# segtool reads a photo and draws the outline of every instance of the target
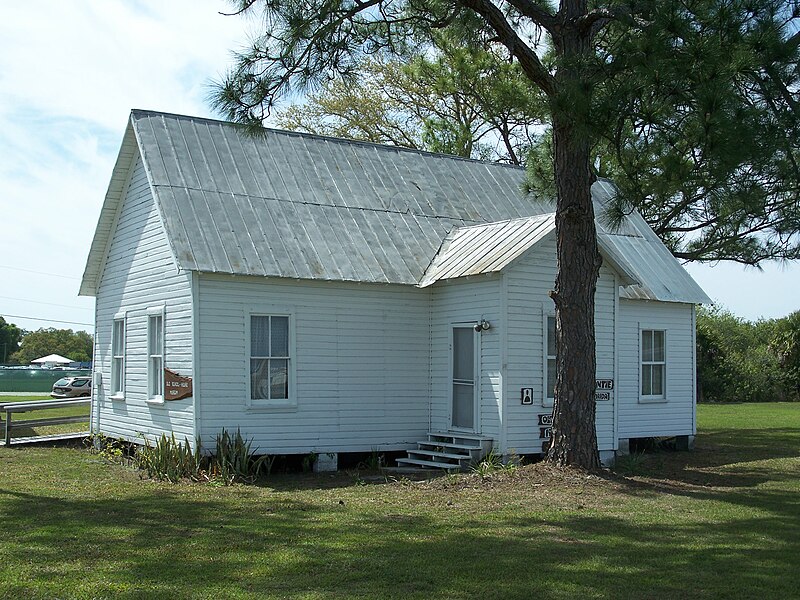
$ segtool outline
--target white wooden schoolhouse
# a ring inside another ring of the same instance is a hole
[[[405,149],[275,130],[251,137],[233,123],[136,110],[131,113],[90,250],[79,293],[96,297],[92,431],[140,442],[167,432],[211,448],[219,431],[239,429],[262,454],[317,454],[332,468],[339,453],[408,450],[410,464],[465,464],[458,456],[494,448],[497,453],[541,453],[548,439],[555,370],[554,305],[548,295],[555,281],[554,203],[521,192],[525,169]],[[593,186],[603,264],[596,291],[597,433],[602,458],[609,460],[633,438],[676,436],[687,444],[695,434],[695,305],[710,301],[636,212],[614,231],[603,226],[602,209],[614,189],[602,180]]]

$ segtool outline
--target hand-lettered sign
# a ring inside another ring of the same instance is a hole
[[[192,381],[191,377],[182,376],[172,370],[165,368],[164,370],[165,400],[170,401],[184,399],[193,395]]]
[[[595,401],[610,401],[612,396],[612,391],[614,388],[614,379],[596,379]]]

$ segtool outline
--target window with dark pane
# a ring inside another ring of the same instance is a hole
[[[148,356],[148,367],[149,397],[153,399],[159,399],[163,398],[163,380],[164,358],[163,345],[164,341],[163,318],[163,314],[152,314],[148,316],[148,330],[147,334]]]
[[[250,361],[250,384],[252,400],[284,400],[289,398],[289,316],[282,316],[252,315],[250,325],[251,346]]]
[[[642,330],[641,335],[641,396],[652,398],[665,398],[665,373],[666,369],[665,330]]]
[[[112,396],[119,396],[123,394],[124,388],[125,332],[125,322],[124,318],[118,318],[113,321],[112,336],[112,359],[111,382],[111,390]]]

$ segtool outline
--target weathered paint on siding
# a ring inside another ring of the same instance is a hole
[[[192,332],[191,277],[189,273],[178,273],[140,157],[136,156],[130,181],[118,215],[101,276],[96,305],[96,339],[95,370],[101,374],[103,385],[95,388],[96,400],[94,419],[95,429],[107,435],[142,442],[141,433],[153,439],[164,433],[174,432],[178,440],[194,440],[193,403],[191,398],[159,405],[147,403],[147,307],[164,306],[165,366],[185,375],[192,375]],[[114,316],[126,310],[125,400],[110,400],[111,362],[111,333]]]
[[[253,447],[269,453],[360,452],[378,449],[403,449],[424,438],[429,426],[428,376],[429,322],[429,292],[408,286],[322,282],[219,275],[199,275],[199,330],[201,403],[199,407],[203,444],[211,446],[219,430],[240,428],[245,436],[253,439]],[[267,314],[280,311],[292,314],[295,330],[296,408],[250,408],[245,404],[249,393],[247,374],[250,343],[245,339],[247,319],[252,312]]]
[[[552,413],[552,407],[542,407],[544,376],[544,314],[554,314],[555,310],[548,293],[554,286],[556,274],[555,257],[555,241],[551,238],[535,248],[505,272],[508,315],[508,340],[506,374],[507,413],[505,420],[505,452],[513,450],[519,454],[541,452],[542,441],[539,437],[538,415]],[[614,272],[605,265],[601,268],[595,299],[595,317],[597,368],[597,378],[614,379],[614,331],[616,282]],[[614,424],[614,404],[617,400],[615,391],[612,400],[597,403],[597,426],[598,446],[600,450],[609,450],[615,447]],[[521,387],[533,387],[534,401],[532,405],[521,405],[520,392]]]
[[[693,314],[694,306],[690,304],[666,303],[620,299],[619,351],[620,355],[619,415],[619,439],[694,434],[695,387],[694,380],[694,348],[695,338]],[[666,329],[666,402],[640,403],[640,329]]]
[[[500,304],[501,280],[500,275],[484,275],[474,277],[438,282],[431,287],[431,335],[430,358],[431,386],[431,431],[446,431],[450,429],[451,398],[450,394],[451,328],[454,323],[475,323],[484,318],[492,325],[490,329],[480,334],[480,380],[478,433],[493,438],[495,444],[499,444],[501,389],[500,351],[501,327],[505,326]]]

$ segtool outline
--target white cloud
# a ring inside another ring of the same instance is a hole
[[[225,2],[178,0],[135,3],[123,0],[107,0],[75,3],[52,0],[48,2],[16,3],[4,7],[4,18],[0,28],[3,50],[0,57],[0,112],[7,113],[16,107],[24,106],[45,116],[77,118],[121,131],[130,108],[146,108],[183,113],[208,113],[204,98],[206,81],[225,70],[230,50],[245,38],[243,20],[217,14],[228,6]]]

